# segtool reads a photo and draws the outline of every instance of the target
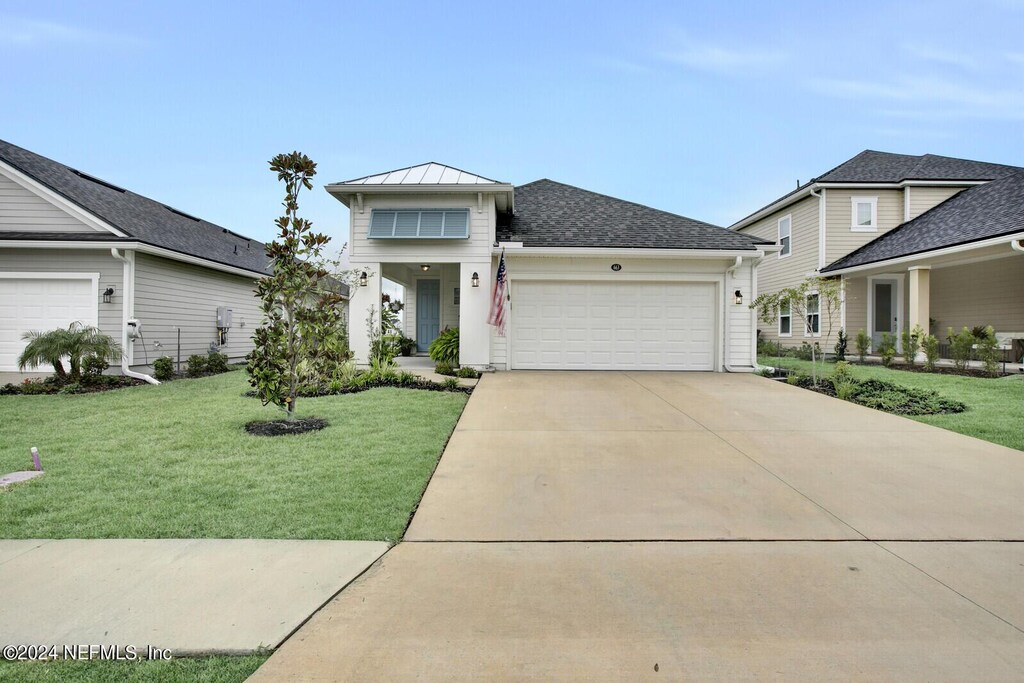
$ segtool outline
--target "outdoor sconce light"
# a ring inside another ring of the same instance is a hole
[[[472,273],[471,282],[472,287],[479,287],[480,280],[479,279],[479,274],[476,272]]]
[[[740,290],[735,290],[734,297],[734,303],[738,305],[742,305],[743,301],[743,297]]]
[[[359,277],[359,285],[363,287],[367,286],[368,282],[368,275],[364,270]]]
[[[112,286],[105,289],[103,293],[103,303],[111,303],[114,292],[114,288]]]
[[[420,267],[423,272],[428,272],[430,268],[431,267],[427,264],[424,264],[420,266]]]

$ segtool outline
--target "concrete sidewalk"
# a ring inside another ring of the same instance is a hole
[[[176,656],[204,653],[248,653],[262,647],[275,648],[310,615],[387,551],[387,543],[362,541],[219,540],[100,540],[0,540],[0,643],[36,645],[112,645],[166,648]]]

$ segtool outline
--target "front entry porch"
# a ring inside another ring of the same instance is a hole
[[[487,323],[489,304],[490,261],[468,262],[409,261],[381,263],[352,263],[353,268],[366,274],[365,284],[354,288],[350,304],[350,344],[358,363],[366,363],[369,355],[369,324],[380,330],[380,303],[383,280],[388,280],[404,288],[400,327],[403,334],[416,341],[416,354],[426,354],[432,341],[445,329],[458,328],[460,332],[460,365],[482,370],[490,366],[490,340],[491,328]],[[370,307],[376,310],[371,322]]]

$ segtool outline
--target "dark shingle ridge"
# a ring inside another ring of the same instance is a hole
[[[823,273],[920,254],[943,248],[968,244],[981,240],[1024,232],[1024,169],[987,183],[964,190],[917,217],[900,225],[824,268]]]
[[[1024,170],[1020,167],[931,154],[910,155],[867,149],[754,211],[737,221],[733,225],[741,223],[771,206],[792,196],[819,182],[880,183],[896,183],[915,180],[936,181],[989,181]]]
[[[160,202],[138,194],[0,139],[0,160],[6,163],[122,232],[141,242],[184,254],[258,273],[267,272],[269,263],[263,242],[240,235],[220,226],[195,217]]]
[[[515,214],[498,225],[498,239],[502,241],[522,241],[525,247],[567,247],[697,249],[754,250],[760,244],[769,242],[687,217],[544,178],[515,187]]]

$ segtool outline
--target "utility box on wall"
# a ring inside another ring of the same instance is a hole
[[[224,329],[232,327],[233,317],[233,312],[231,308],[222,306],[217,308],[217,329]]]

